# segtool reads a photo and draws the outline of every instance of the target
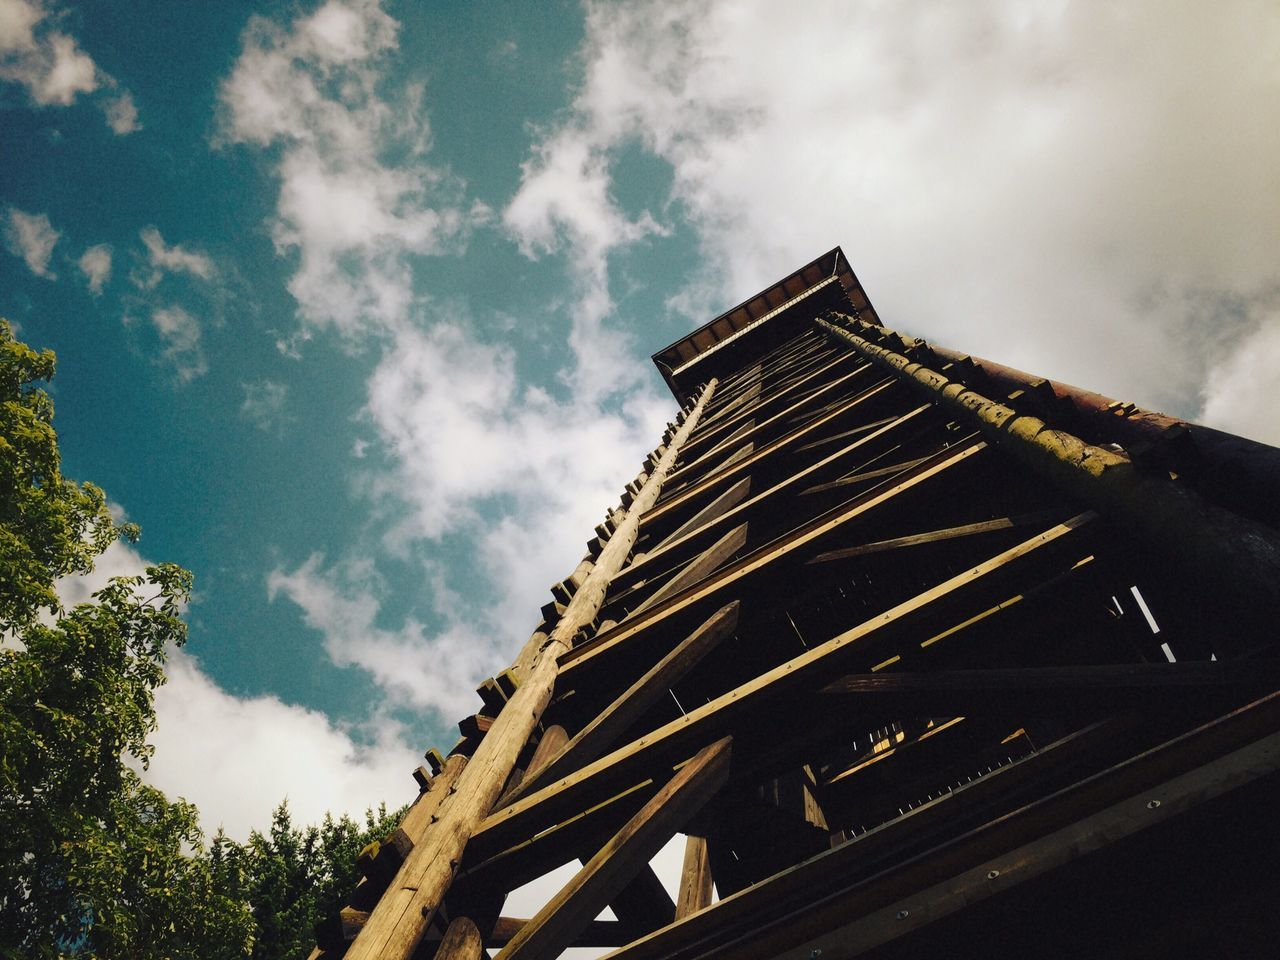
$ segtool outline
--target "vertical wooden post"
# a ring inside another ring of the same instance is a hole
[[[709,861],[707,842],[706,838],[690,834],[687,838],[675,916],[678,921],[699,911],[710,905],[712,898],[713,879]]]
[[[481,934],[476,924],[466,917],[459,917],[451,922],[436,952],[436,960],[479,960],[483,955],[483,942]]]
[[[568,651],[580,629],[593,621],[601,608],[610,581],[623,566],[636,540],[641,515],[657,500],[665,477],[671,472],[681,447],[698,422],[715,389],[717,380],[712,379],[664,452],[553,629],[538,650],[516,690],[482,740],[421,843],[415,846],[348,952],[348,960],[408,960],[424,934],[455,875],[470,836],[498,799],[520,754],[552,696],[560,655]]]

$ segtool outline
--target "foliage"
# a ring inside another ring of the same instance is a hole
[[[0,650],[0,953],[17,956],[153,957],[239,955],[248,947],[253,921],[244,902],[219,900],[211,864],[202,854],[196,811],[189,803],[173,803],[142,782],[131,764],[145,768],[151,753],[146,739],[155,727],[153,692],[163,681],[166,650],[184,643],[186,629],[178,613],[191,592],[191,574],[169,563],[148,568],[145,576],[117,578],[76,609],[62,611],[55,589],[58,577],[91,571],[94,558],[119,537],[136,538],[136,528],[112,521],[101,490],[62,478],[50,397],[34,383],[53,376],[54,358],[15,341],[8,325],[0,321],[0,627],[4,642]]]
[[[403,810],[389,815],[384,807],[366,812],[364,828],[345,815],[337,820],[328,814],[321,825],[299,829],[293,825],[286,800],[275,809],[271,827],[265,834],[254,830],[247,844],[239,845],[220,835],[213,840],[214,856],[235,865],[241,880],[241,896],[252,904],[256,926],[253,960],[273,960],[306,956],[315,942],[314,928],[321,919],[337,911],[346,901],[357,882],[356,859],[361,849],[373,840],[383,838],[397,826]]]
[[[187,630],[179,614],[193,587],[190,573],[170,563],[148,567],[144,576],[115,578],[86,604],[64,611],[55,592],[59,577],[92,571],[94,558],[120,537],[136,540],[137,528],[112,521],[102,490],[62,478],[50,397],[35,384],[53,376],[54,356],[15,341],[9,325],[0,319],[0,957],[177,958],[283,960],[308,954],[316,921],[343,902],[356,883],[355,856],[369,840],[389,833],[399,818],[368,812],[364,829],[346,817],[303,830],[293,827],[286,803],[276,809],[271,829],[240,845],[219,833],[206,849],[194,805],[171,801],[139,778],[152,754],[147,738],[155,730],[154,692],[165,680],[166,653],[184,644]]]
[[[55,612],[59,606],[53,583],[58,577],[91,570],[93,558],[120,535],[133,540],[138,532],[132,525],[116,526],[108,513],[103,492],[90,484],[78,485],[61,477],[59,453],[52,424],[53,406],[47,394],[33,383],[53,377],[55,358],[51,351],[38,352],[14,339],[8,323],[0,319],[0,634],[30,625],[41,611]]]

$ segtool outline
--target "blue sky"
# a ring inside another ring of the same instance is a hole
[[[161,697],[154,780],[241,836],[286,793],[302,817],[406,798],[420,750],[453,744],[452,722],[475,708],[474,684],[503,667],[534,626],[548,586],[572,569],[589,534],[674,412],[647,354],[839,242],[889,326],[1270,442],[1280,442],[1280,123],[1280,14],[1273,3],[865,3],[400,3],[369,0],[281,3],[0,0],[0,313],[60,358],[54,389],[67,473],[98,483],[145,534],[137,549],[114,548],[98,577],[166,558],[196,571],[191,639]]]

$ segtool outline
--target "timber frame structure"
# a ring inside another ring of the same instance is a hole
[[[363,879],[347,908],[321,925],[313,958],[474,960],[495,949],[499,960],[549,960],[573,945],[611,948],[613,960],[968,956],[1000,949],[1031,957],[1273,956],[1280,878],[1280,692],[1274,645],[1280,590],[1280,451],[897,334],[883,325],[838,247],[653,356],[682,410],[592,538],[581,564],[553,588],[541,623],[508,670],[480,686],[481,707],[460,723],[462,741],[416,773],[421,792],[395,833],[361,853]],[[508,891],[576,859],[579,872],[534,918],[502,916]],[[648,862],[679,831],[687,836],[683,876],[674,902]]]

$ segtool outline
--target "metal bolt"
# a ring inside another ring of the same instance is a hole
[[[1151,799],[1146,805],[1149,810],[1155,810],[1161,806],[1161,801],[1157,799]]]
[[[896,914],[896,919],[900,921],[906,919],[909,915],[909,911],[905,909],[901,909]]]
[[[1000,875],[1000,871],[998,869],[994,869],[989,871],[987,875],[987,880],[993,880],[997,879]]]

